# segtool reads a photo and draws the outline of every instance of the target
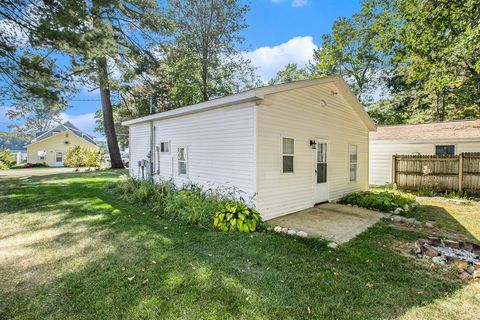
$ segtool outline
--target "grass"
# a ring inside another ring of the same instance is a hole
[[[413,259],[396,249],[396,242],[411,243],[418,238],[426,235],[423,230],[399,230],[382,221],[337,250],[327,249],[325,240],[299,239],[272,233],[222,233],[169,220],[151,213],[144,207],[130,205],[118,199],[104,184],[117,180],[120,173],[108,172],[75,173],[0,180],[0,319],[201,319],[368,319],[391,318],[420,319],[475,319],[478,314],[480,287],[478,282],[461,282],[451,270],[433,268],[426,262]],[[478,239],[480,235],[478,223],[469,221],[480,217],[478,211],[463,213],[461,206],[441,213],[452,215],[452,220],[445,227],[455,226],[456,232],[467,232]],[[418,217],[433,218],[424,211]],[[434,209],[444,202],[428,204]]]

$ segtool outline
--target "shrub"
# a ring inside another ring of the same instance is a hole
[[[415,201],[415,196],[411,194],[402,192],[395,190],[373,190],[371,191],[365,191],[349,194],[342,198],[339,203],[345,204],[358,205],[357,206],[380,211],[385,212],[389,212],[399,207],[406,205],[412,206]]]
[[[132,178],[125,178],[117,183],[109,186],[114,189],[120,197],[131,203],[137,203],[149,206],[156,212],[177,220],[210,228],[214,225],[214,228],[226,231],[232,231],[237,230],[245,232],[254,231],[257,227],[260,220],[260,215],[254,210],[247,207],[242,200],[238,200],[232,197],[236,193],[218,189],[214,190],[210,189],[206,190],[195,184],[189,184],[185,185],[179,190],[172,181],[162,181],[155,183],[152,179],[146,180],[136,180]],[[226,214],[222,219],[218,218],[223,210],[233,211],[230,215]],[[228,228],[223,227],[223,223],[229,223]],[[233,221],[233,219],[238,219],[242,222]]]
[[[1,161],[0,162],[0,170],[6,170],[10,169],[10,167],[6,165],[6,164]]]
[[[9,150],[1,148],[0,151],[0,167],[4,169],[0,169],[3,170],[5,170],[11,168],[15,163],[15,158],[11,153]]]
[[[67,151],[65,156],[64,165],[68,167],[75,167],[80,168],[78,167],[100,168],[103,154],[103,152],[100,148],[99,150],[83,148],[77,145]]]
[[[260,215],[255,209],[249,208],[243,203],[239,201],[233,201],[221,205],[219,211],[215,214],[214,221],[214,227],[224,232],[229,231],[233,231],[237,230],[243,232],[251,232],[256,231],[257,225],[260,221]]]

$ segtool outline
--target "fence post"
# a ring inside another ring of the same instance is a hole
[[[461,192],[462,192],[463,186],[463,153],[460,153],[459,156],[458,174],[458,191]]]
[[[392,158],[392,184],[396,184],[396,155],[393,155]]]

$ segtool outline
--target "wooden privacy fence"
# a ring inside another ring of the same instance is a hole
[[[412,190],[423,189],[430,189],[434,191],[465,191],[471,193],[480,193],[480,152],[474,153],[463,153],[459,155],[444,156],[428,155],[394,155],[392,158],[392,182],[396,184],[399,188]]]

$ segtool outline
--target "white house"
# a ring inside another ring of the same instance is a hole
[[[202,185],[233,186],[254,197],[255,205],[265,220],[311,207],[315,204],[338,199],[346,194],[368,188],[368,159],[369,131],[375,130],[375,126],[342,78],[336,76],[263,87],[221,98],[124,122],[123,125],[129,126],[130,140],[130,175],[140,178],[148,176],[151,171],[154,176],[172,180],[179,185],[191,181]]]
[[[465,152],[480,152],[480,120],[467,120],[465,121],[457,121],[425,124],[405,125],[399,125],[378,127],[376,132],[370,133],[370,184],[381,185],[392,181],[392,155],[432,155],[459,154]]]

